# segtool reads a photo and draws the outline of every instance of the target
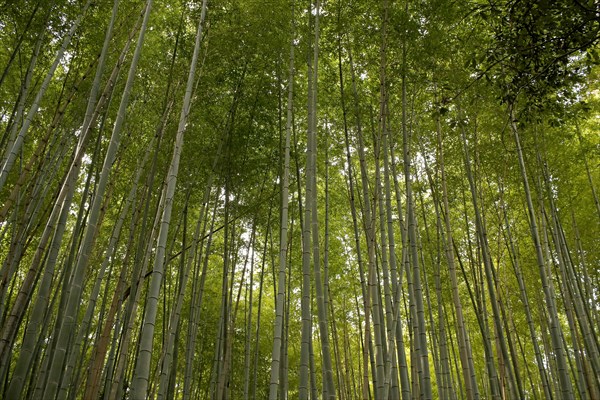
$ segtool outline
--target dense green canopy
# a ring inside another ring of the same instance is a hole
[[[600,399],[600,6],[595,1],[401,1],[113,0],[0,1],[0,394],[1,399],[265,399]]]

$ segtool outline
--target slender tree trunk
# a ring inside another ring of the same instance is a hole
[[[495,277],[495,273],[491,258],[487,237],[487,233],[478,204],[477,191],[471,168],[471,159],[464,127],[461,127],[461,132],[465,157],[465,169],[467,173],[472,199],[476,222],[476,229],[481,249],[482,259],[485,269],[485,276],[493,314],[494,325],[499,345],[501,351],[502,359],[506,362],[505,367],[508,377],[509,389],[513,398],[522,398],[524,394],[516,392],[518,388],[515,381],[514,372],[511,367],[509,362],[510,358],[506,347],[506,343],[496,292]],[[504,372],[502,368],[500,372]]]
[[[269,394],[269,400],[277,400],[278,388],[280,384],[279,380],[280,372],[281,353],[283,338],[283,325],[285,293],[286,271],[286,265],[288,245],[289,184],[290,154],[290,142],[292,126],[293,94],[294,72],[294,13],[294,5],[292,2],[292,42],[290,46],[287,107],[286,132],[284,150],[284,165],[282,181],[282,194],[280,239],[279,262],[278,282],[277,286],[278,290],[276,301],[276,307],[270,377]]]
[[[81,294],[83,277],[87,268],[88,261],[98,225],[102,203],[109,177],[110,171],[116,157],[121,138],[121,131],[125,117],[125,112],[129,101],[129,97],[142,47],[150,11],[152,0],[148,0],[143,23],[124,91],[108,149],[104,162],[101,175],[92,205],[87,227],[74,271],[71,290],[66,306],[64,319],[59,330],[57,350],[54,355],[50,368],[50,377],[43,396],[52,399],[58,388],[61,371],[72,329],[76,321],[76,316]]]
[[[414,337],[418,344],[419,352],[417,352],[418,364],[423,371],[422,382],[420,389],[424,399],[428,400],[432,399],[432,392],[428,352],[426,327],[425,323],[423,299],[417,242],[416,221],[414,207],[414,197],[412,192],[411,171],[411,167],[410,138],[407,124],[406,73],[406,49],[404,46],[403,51],[402,97],[402,119],[404,172],[407,203],[408,235],[408,241],[410,246],[411,272],[414,285],[414,293],[410,296],[413,297],[416,308],[417,319],[414,326],[418,327],[418,337]]]
[[[439,116],[436,120],[438,133],[437,137],[439,165],[440,169],[445,235],[445,250],[452,292],[452,298],[456,314],[456,328],[462,371],[467,399],[476,400],[480,398],[475,370],[474,366],[472,349],[465,323],[463,314],[463,310],[458,288],[458,281],[453,253],[454,243],[451,227],[447,185],[440,123]]]
[[[566,358],[562,342],[562,329],[559,322],[554,293],[551,289],[548,283],[549,279],[546,272],[546,267],[542,251],[531,193],[525,165],[523,153],[514,114],[514,104],[509,105],[509,112],[510,124],[515,140],[519,165],[523,182],[527,205],[531,233],[535,248],[538,267],[545,300],[549,315],[549,324],[554,356],[556,360],[558,368],[558,380],[560,389],[561,397],[566,400],[573,399],[573,392],[570,379],[568,375],[568,370]]]
[[[317,207],[317,123],[318,116],[317,111],[319,42],[319,18],[321,6],[320,0],[316,0],[315,4],[314,29],[314,57],[312,65],[313,81],[311,91],[309,109],[309,116],[308,145],[312,147],[310,154],[310,168],[312,172],[310,176],[312,185],[311,198],[307,198],[306,208],[311,207],[311,218],[310,222],[312,239],[312,250],[315,288],[318,320],[322,358],[324,379],[322,392],[324,399],[335,399],[336,395],[333,375],[327,318],[327,312],[325,300],[326,293],[321,274],[321,267],[319,241],[319,231]],[[306,224],[310,223],[305,219]]]

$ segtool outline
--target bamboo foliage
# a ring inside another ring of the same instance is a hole
[[[599,292],[598,110],[598,9],[589,2],[498,2],[494,3],[387,1],[234,2],[68,1],[5,3],[0,10],[0,199],[0,398],[15,399],[341,399],[596,399],[600,395]]]

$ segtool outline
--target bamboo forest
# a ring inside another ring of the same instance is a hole
[[[585,0],[0,0],[0,400],[183,399],[360,400],[600,399],[600,2]]]

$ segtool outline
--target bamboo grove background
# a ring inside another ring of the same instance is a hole
[[[116,0],[0,1],[0,398],[7,399],[435,399],[600,399],[600,206],[597,190],[600,179],[600,10],[594,1],[396,1]]]

